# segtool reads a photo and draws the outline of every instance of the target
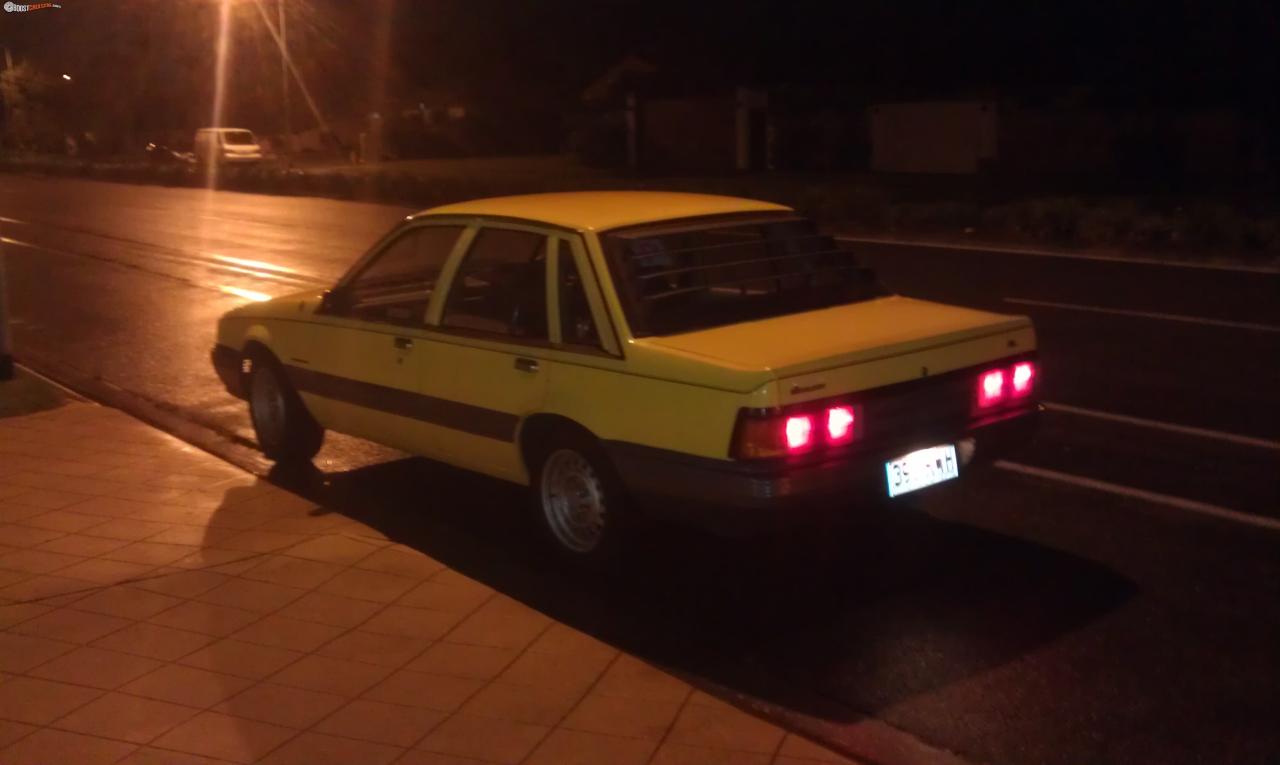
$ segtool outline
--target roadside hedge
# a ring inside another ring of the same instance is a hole
[[[423,208],[466,199],[538,191],[643,188],[707,192],[759,198],[786,204],[852,233],[1047,245],[1066,248],[1140,250],[1166,256],[1244,260],[1266,264],[1280,264],[1280,202],[1268,198],[1233,204],[1225,199],[1087,195],[1026,195],[1009,199],[951,199],[935,193],[924,200],[895,189],[872,176],[815,176],[776,174],[662,177],[616,174],[557,174],[495,178],[463,173],[420,175],[396,170],[350,173],[269,167],[223,168],[216,184],[219,189],[256,193],[315,196],[388,203]],[[198,188],[207,185],[204,172],[193,166],[73,161],[62,158],[0,157],[0,172],[29,173],[131,183]]]

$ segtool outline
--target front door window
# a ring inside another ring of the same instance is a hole
[[[546,235],[531,232],[496,228],[485,228],[480,231],[453,279],[442,317],[442,325],[447,328],[469,330],[527,341],[546,341],[548,337],[546,295]]]

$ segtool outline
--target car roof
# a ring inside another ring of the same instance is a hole
[[[577,230],[601,231],[620,227],[667,220],[736,213],[790,211],[788,207],[768,202],[735,197],[692,193],[647,191],[590,191],[580,192],[544,193],[490,198],[445,205],[422,211],[413,217],[436,215],[459,215],[522,219]]]

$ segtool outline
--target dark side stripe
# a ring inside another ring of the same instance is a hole
[[[518,420],[516,415],[366,382],[349,379],[287,364],[286,369],[291,383],[300,391],[485,437],[509,442],[514,441]]]

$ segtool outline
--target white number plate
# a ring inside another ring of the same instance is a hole
[[[894,497],[948,480],[959,478],[959,466],[954,445],[943,445],[918,450],[886,463],[887,484],[889,497]]]

